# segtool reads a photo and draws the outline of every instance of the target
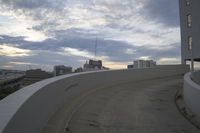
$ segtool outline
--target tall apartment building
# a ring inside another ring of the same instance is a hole
[[[181,49],[182,63],[184,64],[187,62],[185,61],[191,60],[191,57],[193,57],[194,61],[200,61],[200,12],[200,0],[179,0],[180,8],[180,16],[181,34]]]

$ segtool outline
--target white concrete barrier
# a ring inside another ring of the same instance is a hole
[[[195,114],[195,116],[200,117],[200,85],[194,82],[191,78],[192,74],[191,76],[191,72],[190,72],[186,74],[185,73],[184,80],[184,88],[183,92],[184,100],[185,103],[187,108],[189,108],[191,112]]]
[[[39,133],[45,125],[51,116],[55,113],[58,108],[64,105],[66,101],[73,101],[73,98],[77,97],[84,93],[92,90],[98,88],[103,87],[122,82],[137,81],[141,80],[157,78],[169,76],[183,74],[189,70],[189,66],[179,65],[170,65],[166,66],[161,66],[153,68],[139,69],[121,70],[105,71],[91,72],[75,74],[61,76],[45,80],[26,87],[12,94],[1,101],[0,102],[0,133]]]
[[[192,75],[191,77],[194,82],[200,85],[200,71],[198,70],[199,71],[195,71]]]

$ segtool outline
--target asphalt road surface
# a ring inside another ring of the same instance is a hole
[[[69,108],[64,108],[56,115],[49,121],[49,125],[47,127],[43,132],[49,132],[76,133],[200,133],[200,131],[182,116],[178,110],[175,103],[175,94],[178,89],[182,88],[182,82],[183,77],[179,76],[175,76],[171,77],[156,79],[132,82],[118,84],[101,89],[99,89],[81,98],[76,104],[72,106],[71,113],[65,111]],[[59,123],[59,119],[63,119],[67,119],[66,123],[62,126],[63,130],[57,128]],[[65,114],[61,113],[65,112]]]

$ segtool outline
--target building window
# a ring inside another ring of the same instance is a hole
[[[188,38],[188,50],[192,50],[192,45],[193,41],[192,43],[192,37],[190,35]]]
[[[186,0],[186,6],[190,6],[191,2],[191,0]]]
[[[192,25],[192,18],[191,14],[188,14],[187,17],[187,26],[189,29]]]

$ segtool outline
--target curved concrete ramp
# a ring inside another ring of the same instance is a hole
[[[64,107],[53,116],[49,121],[49,123],[43,131],[45,133],[55,132],[70,133],[199,133],[200,131],[184,118],[179,112],[176,107],[174,100],[175,94],[178,89],[182,88],[182,76],[174,76],[172,77],[168,77],[157,79],[148,80],[118,84],[108,87],[97,90],[78,99],[74,100],[74,105],[69,108]],[[58,122],[62,119],[66,119],[66,122],[63,126],[58,128],[56,125],[62,125]]]

